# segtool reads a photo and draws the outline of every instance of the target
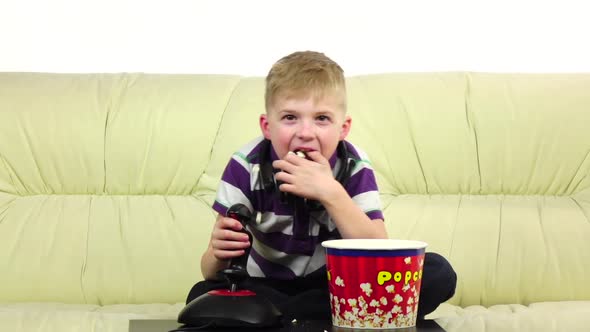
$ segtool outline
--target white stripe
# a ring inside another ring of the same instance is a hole
[[[256,226],[256,229],[264,233],[279,232],[289,235],[293,234],[293,216],[287,216],[277,215],[271,212],[265,212],[262,215],[261,223]]]
[[[320,225],[321,225],[331,232],[336,228],[336,226],[329,215],[325,209],[321,211],[313,211],[309,214],[312,220],[312,225],[313,225],[311,233],[314,235],[319,235]]]
[[[249,142],[238,151],[232,155],[232,159],[236,161],[241,165],[249,172],[251,172],[254,164],[249,163],[247,158],[255,147],[262,141],[263,137],[257,137],[257,138]]]
[[[231,205],[240,203],[246,205],[250,211],[254,211],[252,204],[240,189],[222,180],[218,188],[217,199],[219,200],[224,199],[228,201],[219,201],[219,203],[229,208]]]
[[[232,159],[239,163],[246,171],[250,170],[250,165],[242,156],[238,154],[234,154],[233,156],[232,154]]]
[[[250,255],[247,261],[247,271],[250,277],[263,277],[267,276],[264,273],[252,257]]]
[[[260,169],[259,164],[250,164],[250,190],[252,191],[259,190],[263,189],[262,182],[259,176],[260,172]]]
[[[321,245],[318,245],[313,255],[309,261],[307,266],[305,269],[304,275],[306,275],[315,271],[320,268],[324,265],[326,261],[325,250]]]
[[[264,212],[262,216],[261,222],[255,226],[258,231],[265,233],[280,232],[287,235],[293,235],[293,217],[289,216],[277,215],[272,212]],[[310,230],[309,234],[312,236],[318,236],[320,231],[320,224],[327,228],[329,231],[333,231],[336,227],[329,217],[326,211],[314,211],[310,213]]]
[[[357,195],[352,198],[356,205],[360,207],[365,213],[375,210],[381,210],[381,206],[380,199],[378,191],[369,191]]]
[[[368,155],[361,149],[354,145],[352,145],[356,151],[358,155],[358,159],[354,168],[352,172],[351,171],[351,176],[352,176],[357,173],[364,168],[368,169],[373,170],[373,168],[370,162]]]

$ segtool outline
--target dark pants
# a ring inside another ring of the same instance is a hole
[[[240,284],[240,289],[248,289],[270,300],[283,314],[284,318],[290,320],[295,318],[300,319],[329,319],[331,315],[326,269],[325,267],[307,276],[289,281],[264,278],[249,278]],[[457,277],[449,262],[443,257],[435,253],[426,253],[425,257],[418,310],[418,316],[421,320],[425,315],[435,310],[439,305],[452,297],[455,291]],[[226,281],[202,281],[193,286],[187,297],[187,303],[213,289],[225,289],[229,286]]]

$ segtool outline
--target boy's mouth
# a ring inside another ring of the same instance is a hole
[[[305,154],[306,153],[300,150],[296,150],[294,153],[298,156],[302,158],[307,158],[307,155]]]
[[[308,152],[315,151],[311,149],[299,148],[297,149],[296,149],[292,152],[294,153],[298,156],[302,158],[304,158],[309,159],[309,157],[307,155]]]

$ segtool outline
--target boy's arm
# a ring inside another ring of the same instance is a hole
[[[343,238],[388,238],[384,222],[380,219],[370,219],[352,199],[338,181],[334,180],[327,192],[326,198],[320,200],[334,222],[340,233]]]
[[[203,254],[201,258],[201,269],[202,275],[205,280],[211,280],[218,279],[217,272],[221,270],[229,267],[229,260],[223,261],[216,258],[213,253],[213,249],[210,242],[207,250]]]
[[[218,216],[212,232],[210,241],[207,249],[201,258],[201,270],[203,277],[207,280],[217,279],[217,272],[228,267],[232,258],[239,257],[245,253],[245,249],[250,246],[248,235],[238,231],[243,228],[240,221],[218,214]]]
[[[306,154],[312,160],[307,160],[289,153],[283,160],[273,161],[273,167],[283,170],[276,174],[276,179],[285,182],[278,187],[282,191],[292,193],[301,197],[317,200],[324,206],[337,227],[342,238],[388,238],[383,220],[373,220],[356,204],[342,185],[334,177],[329,162],[318,151],[313,151]]]

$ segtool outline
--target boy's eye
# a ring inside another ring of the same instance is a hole
[[[328,121],[331,119],[327,116],[325,115],[321,115],[317,117],[317,120],[324,122],[324,121]]]
[[[284,115],[282,119],[288,120],[291,121],[296,119],[297,118],[293,115],[289,114],[285,115]]]

